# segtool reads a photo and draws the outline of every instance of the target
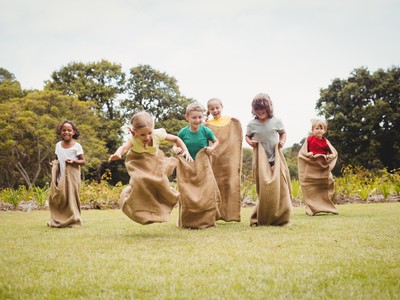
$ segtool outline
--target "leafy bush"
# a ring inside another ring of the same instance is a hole
[[[302,194],[300,182],[295,178],[293,179],[292,180],[292,197],[295,199],[301,200],[302,198]]]
[[[10,188],[7,188],[2,190],[0,196],[1,202],[4,202],[9,203],[15,206],[17,206],[21,199],[19,190],[15,190]]]
[[[342,168],[342,176],[335,178],[335,196],[356,197],[366,200],[370,197],[376,195],[381,195],[386,199],[392,195],[400,195],[400,169],[389,172],[385,169],[371,171],[359,166],[352,166],[350,165]],[[81,186],[80,195],[82,205],[88,205],[92,208],[105,209],[118,207],[119,196],[122,190],[125,186],[119,181],[114,187],[108,183],[111,179],[111,172],[104,173],[100,182],[90,181],[83,181]],[[16,206],[22,201],[35,200],[39,205],[44,206],[48,198],[49,188],[46,186],[42,188],[35,186],[29,189],[24,186],[21,186],[17,189],[6,188],[0,191],[0,201],[9,203]],[[256,185],[250,171],[244,177],[242,173],[241,196],[242,200],[246,199],[254,202],[257,201]],[[294,199],[302,200],[302,193],[300,184],[297,178],[293,178],[291,183],[292,185],[292,195]],[[171,182],[171,186],[178,190],[177,182]]]
[[[102,176],[101,182],[89,181],[84,181],[81,186],[80,195],[82,205],[86,204],[93,208],[102,209],[111,208],[115,207],[119,200],[119,196],[123,188],[122,184],[119,182],[114,186],[108,185],[108,180],[111,180],[111,173],[108,169]]]
[[[44,206],[48,198],[49,188],[46,186],[42,188],[41,188],[37,186],[33,186],[31,189],[31,191],[33,194],[32,200],[33,198],[39,205]]]
[[[382,195],[386,200],[391,194],[399,195],[400,189],[400,170],[395,170],[391,173],[386,170],[388,169],[372,170],[367,170],[365,167],[348,165],[348,166],[342,168],[342,176],[337,178],[335,183],[336,193],[337,195],[352,196],[357,196],[364,200],[365,200],[374,195]]]

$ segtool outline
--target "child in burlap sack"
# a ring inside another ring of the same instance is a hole
[[[80,166],[85,164],[84,152],[81,145],[75,140],[79,138],[80,133],[76,126],[73,122],[67,120],[57,126],[56,130],[57,134],[61,136],[61,141],[57,142],[55,149],[56,159],[51,163],[52,167],[52,179],[49,192],[49,198],[50,220],[47,224],[51,227],[61,228],[66,227],[78,227],[82,225],[81,216],[81,206],[79,193],[81,181],[80,174]]]
[[[177,162],[176,158],[165,156],[162,150],[159,149],[160,142],[164,140],[172,142],[182,149],[182,155],[187,162],[191,162],[193,160],[182,140],[178,137],[167,133],[164,128],[154,129],[154,122],[152,116],[146,111],[136,113],[132,118],[130,130],[132,134],[116,152],[109,157],[109,161],[121,159],[124,154],[127,153],[125,164],[130,177],[129,185],[121,192],[120,199],[122,211],[132,220],[141,224],[150,224],[156,222],[167,222],[173,208],[177,203],[180,195],[178,191],[171,187],[168,177],[174,170]]]
[[[334,192],[334,179],[331,171],[334,167],[336,163],[338,155],[336,150],[324,136],[327,130],[327,124],[326,120],[318,119],[313,119],[311,129],[312,135],[308,137],[299,152],[298,159],[298,168],[299,180],[303,195],[303,199],[306,205],[305,210],[306,214],[312,216],[321,213],[327,213],[338,214],[338,211],[332,200]]]
[[[181,130],[178,134],[187,146],[192,156],[195,160],[192,162],[187,162],[178,156],[177,176],[177,180],[180,193],[178,226],[185,228],[200,229],[215,226],[215,222],[220,218],[219,206],[221,201],[221,197],[211,164],[211,158],[214,153],[216,148],[219,143],[212,130],[203,125],[204,117],[204,109],[199,103],[195,102],[188,105],[186,111],[185,118],[190,123]],[[180,152],[180,148],[175,148],[176,153]]]
[[[240,193],[241,179],[242,155],[242,150],[243,136],[242,127],[238,119],[222,115],[223,105],[221,100],[217,98],[211,98],[207,103],[207,120],[205,126],[211,129],[220,143],[213,153],[211,160],[212,167],[218,186],[221,196],[221,200],[219,210],[221,214],[220,219],[227,222],[234,221],[240,222],[241,197]]]
[[[286,133],[282,121],[274,116],[272,102],[268,94],[263,93],[259,93],[253,98],[252,105],[252,112],[255,118],[248,123],[246,133],[246,141],[253,149],[253,171],[257,189],[258,201],[251,217],[250,222],[251,225],[274,225],[281,226],[290,224],[292,216],[291,189],[291,183],[288,169],[285,158],[281,149],[286,141]]]

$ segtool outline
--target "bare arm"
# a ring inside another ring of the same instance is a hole
[[[258,143],[258,141],[252,139],[252,136],[246,135],[245,138],[246,142],[252,147],[254,148]]]
[[[175,144],[175,145],[181,148],[184,152],[188,150],[186,146],[182,140],[177,136],[171,134],[167,134],[166,138],[164,139],[170,142],[176,143]]]
[[[68,159],[67,158],[66,163],[73,164],[77,164],[82,166],[85,165],[86,162],[85,161],[84,154],[80,154],[82,155],[78,155],[78,160]]]
[[[111,161],[121,159],[124,154],[132,147],[132,143],[130,142],[125,142],[124,144],[117,149],[115,153],[110,156],[108,161],[110,162]]]
[[[279,134],[279,148],[282,148],[284,145],[286,141],[286,132],[284,131],[280,133]]]
[[[189,153],[189,152],[184,142],[177,136],[171,134],[167,134],[166,138],[164,139],[170,142],[174,142],[176,147],[174,147],[174,149],[175,153],[180,152],[180,151],[175,148],[178,147],[182,150],[182,155],[187,161],[192,162],[193,160],[193,159]]]
[[[210,155],[218,145],[219,143],[218,139],[216,137],[213,142],[212,140],[212,145],[207,147],[206,148],[206,153]]]

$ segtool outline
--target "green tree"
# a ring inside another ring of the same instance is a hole
[[[193,99],[189,99],[181,95],[176,79],[166,74],[154,69],[148,65],[140,65],[137,67],[131,68],[129,77],[127,80],[127,90],[128,98],[121,102],[121,106],[124,111],[125,122],[128,122],[131,116],[136,112],[142,110],[146,110],[152,113],[156,121],[164,125],[163,121],[171,119],[184,120],[184,115],[187,104],[193,101]]]
[[[253,148],[242,147],[242,158],[241,181],[241,188],[240,186],[242,200],[249,199],[255,200],[254,196],[255,190],[255,183],[253,173],[252,163],[253,157]]]
[[[15,75],[10,72],[9,71],[5,69],[0,67],[0,83],[1,83],[7,80],[10,81],[14,81],[16,80]]]
[[[73,62],[52,73],[50,80],[46,81],[45,89],[56,90],[60,91],[69,96],[72,96],[82,101],[90,101],[96,103],[95,107],[101,112],[100,116],[106,119],[112,120],[119,117],[118,110],[116,110],[118,100],[118,96],[124,92],[125,74],[122,70],[121,65],[102,60],[103,61],[86,63],[78,62]]]
[[[99,135],[107,144],[107,148],[112,152],[116,150],[120,143],[118,136],[121,124],[121,116],[118,103],[123,95],[125,88],[125,75],[120,64],[112,63],[105,60],[101,60],[103,61],[86,63],[78,62],[73,62],[52,73],[50,80],[46,81],[45,90],[56,90],[60,91],[66,95],[74,97],[82,101],[89,101],[102,119],[103,126]]]
[[[55,144],[59,139],[55,132],[56,125],[67,119],[76,123],[83,137],[79,140],[84,148],[87,164],[83,169],[83,175],[88,169],[98,168],[101,162],[107,159],[107,152],[103,141],[98,138],[99,129],[102,125],[98,116],[90,109],[91,103],[79,101],[55,91],[30,92],[24,98],[13,98],[0,104],[0,167],[3,171],[0,176],[0,187],[14,187],[21,184],[28,186],[37,185],[43,185],[50,180],[50,162],[54,157]]]
[[[290,147],[283,150],[284,155],[287,163],[291,179],[298,179],[298,154],[300,150],[306,139],[307,138],[303,138],[299,144],[295,143]]]
[[[334,79],[329,87],[320,90],[320,97],[316,104],[317,109],[321,115],[325,117],[329,123],[327,137],[338,151],[341,164],[361,165],[368,168],[379,168],[386,167],[393,169],[400,167],[400,141],[398,137],[400,133],[400,67],[392,67],[385,71],[380,69],[371,74],[366,68],[355,69],[348,79]]]
[[[0,68],[0,103],[5,101],[11,98],[20,97],[22,97],[23,93],[20,84],[15,78],[14,74],[11,73],[7,70],[3,68]]]

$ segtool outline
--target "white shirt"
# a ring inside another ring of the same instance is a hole
[[[61,146],[62,141],[60,141],[56,144],[55,153],[57,156],[59,162],[60,168],[60,177],[63,173],[65,169],[65,164],[67,159],[71,159],[75,160],[79,159],[78,156],[84,154],[82,146],[77,142],[75,141],[74,145],[71,147],[66,149]]]

